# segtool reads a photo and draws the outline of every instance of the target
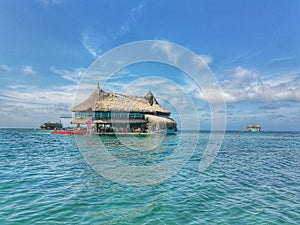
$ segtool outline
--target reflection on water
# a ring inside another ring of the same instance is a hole
[[[117,136],[113,135],[101,136],[92,136],[88,138],[83,136],[79,136],[76,138],[78,146],[85,159],[95,171],[107,178],[117,182],[136,185],[139,184],[151,184],[163,181],[176,173],[191,157],[197,145],[199,133],[181,133],[181,135],[160,135],[138,136]]]

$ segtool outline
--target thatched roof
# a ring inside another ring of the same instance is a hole
[[[259,125],[248,125],[247,128],[261,128],[261,126]]]
[[[87,119],[80,118],[76,118],[72,120],[71,123],[72,124],[86,124],[87,123]]]
[[[74,112],[97,111],[106,111],[106,112],[110,111],[131,112],[156,113],[160,113],[170,115],[170,112],[159,105],[157,101],[151,92],[151,91],[144,97],[126,95],[114,93],[110,93],[103,91],[98,85],[88,98],[79,104],[73,107],[72,110]]]
[[[162,122],[168,124],[166,123],[172,124],[176,124],[176,123],[173,119],[169,118],[162,117],[158,116],[150,115],[146,114],[145,117],[145,119],[151,122],[155,122],[157,123]]]

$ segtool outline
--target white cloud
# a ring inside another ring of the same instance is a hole
[[[22,85],[11,85],[7,87],[10,89],[21,89],[28,88],[28,86]]]
[[[300,80],[295,77],[291,77],[290,76],[288,80],[283,74],[284,79],[276,78],[275,83],[271,78],[263,80],[261,75],[258,72],[240,67],[235,67],[230,73],[225,80],[219,83],[222,90],[222,94],[224,99],[226,103],[233,103],[252,100],[257,101],[263,102],[282,101],[293,101],[300,102]],[[217,96],[217,89],[213,87],[209,87],[204,90],[210,96]],[[204,93],[198,90],[193,94],[198,98],[204,100],[206,99]],[[219,99],[214,99],[217,101]]]
[[[142,16],[143,10],[144,9],[146,4],[145,5],[145,1],[141,1],[137,7],[132,8],[130,15],[132,21],[135,22],[136,22],[137,19]]]
[[[98,34],[91,29],[93,28],[90,27],[83,31],[81,34],[80,40],[83,46],[92,56],[96,58],[99,57],[102,52],[102,47],[109,41],[117,39],[126,34],[129,32],[131,28],[137,21],[142,15],[143,10],[145,6],[145,2],[141,1],[138,5],[138,6],[132,8],[129,13],[124,22],[120,23],[121,24],[117,30],[108,34]]]
[[[223,104],[223,103],[226,98],[226,93],[220,93],[220,91],[219,87],[212,87],[214,86],[208,87],[202,87],[201,91],[199,88],[194,90],[193,93],[192,93],[195,98],[208,102],[210,104],[218,105],[219,104]]]
[[[187,58],[185,54],[189,51],[176,45],[168,41],[163,41],[159,40],[161,41],[155,41],[151,46],[153,53],[157,54],[158,59],[167,59],[171,63],[178,66],[182,64]],[[186,66],[186,63],[191,63],[191,66],[195,66],[199,69],[204,70],[202,69],[207,69],[209,65],[213,62],[213,60],[211,56],[202,54],[202,55],[189,54],[188,57],[190,57],[190,61],[186,62],[185,64]]]
[[[295,71],[296,72],[289,73],[285,73],[283,77],[282,74],[279,73],[279,74],[272,75],[272,77],[263,77],[261,78],[263,82],[271,86],[275,86],[279,85],[283,83],[290,83],[296,79],[299,75],[299,72]]]
[[[73,104],[74,94],[76,90],[76,85],[65,86],[58,89],[51,90],[47,90],[31,86],[16,85],[0,91],[0,100],[2,106],[0,112],[0,118],[5,118],[5,120],[1,120],[1,126],[15,126],[19,127],[26,126],[31,126],[37,127],[43,122],[50,120],[58,120],[60,115],[67,114],[71,114],[71,108]]]
[[[129,32],[131,28],[142,15],[144,7],[145,7],[145,1],[141,1],[137,7],[134,7],[131,9],[127,19],[125,21],[120,27],[118,32],[117,33],[114,37],[115,39],[122,35],[123,35]]]
[[[80,40],[83,46],[92,56],[96,58],[99,57],[103,50],[102,51],[102,46],[103,46],[112,38],[109,38],[109,36],[97,33],[90,27],[86,28],[81,34]]]
[[[193,66],[195,66],[200,70],[205,70],[209,69],[208,65],[212,63],[212,61],[213,61],[211,56],[207,55],[193,55],[191,58],[191,62]]]
[[[213,60],[211,56],[207,55],[198,55],[201,59],[203,62],[204,63],[208,66],[209,65],[213,62]]]
[[[71,81],[75,83],[79,83],[79,82],[85,71],[85,68],[78,68],[73,70],[75,71],[71,71],[63,69],[58,69],[54,66],[53,65],[50,69],[50,71],[61,76],[63,78],[67,80]]]
[[[100,44],[96,44],[100,42],[102,40],[94,40],[96,39],[93,34],[92,35],[90,31],[83,31],[81,35],[81,42],[84,47],[92,56],[96,58],[99,54],[100,54],[101,50],[99,47]]]
[[[4,64],[1,64],[0,66],[0,70],[8,72],[12,71],[12,68]]]
[[[175,49],[173,44],[169,42],[165,41],[156,41],[152,46],[152,50],[154,53],[166,56],[173,64],[176,64],[180,56],[178,53],[178,49]]]
[[[23,65],[21,68],[21,70],[24,74],[28,75],[32,75],[37,73],[36,72],[32,67],[27,65]]]
[[[280,57],[271,59],[269,62],[272,63],[276,63],[284,61],[286,61],[290,60],[294,58],[293,56],[286,56],[284,57]]]
[[[147,77],[138,79],[128,84],[122,84],[118,92],[126,94],[133,95],[145,96],[150,90],[155,96],[158,100],[160,99],[159,103],[167,102],[171,103],[177,110],[184,111],[188,111],[192,107],[191,100],[187,91],[184,86],[177,84],[171,80],[162,77],[152,76]]]
[[[66,103],[71,104],[70,98],[71,99],[72,99],[75,92],[75,88],[71,89],[67,89],[55,90],[47,90],[41,89],[34,87],[31,86],[26,88],[24,86],[20,85],[18,87],[22,87],[22,91],[16,86],[14,86],[9,89],[1,91],[1,99],[17,103],[18,102],[36,104],[49,104]]]

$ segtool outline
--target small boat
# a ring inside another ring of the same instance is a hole
[[[53,134],[61,134],[76,135],[83,135],[85,132],[83,130],[77,129],[62,129],[58,130],[55,130],[50,133]]]

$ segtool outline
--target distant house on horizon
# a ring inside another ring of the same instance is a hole
[[[40,126],[40,129],[45,130],[50,130],[61,129],[63,128],[63,124],[60,122],[53,122],[49,121],[44,123]]]
[[[247,131],[252,132],[261,132],[261,126],[259,125],[248,125],[246,129]]]

